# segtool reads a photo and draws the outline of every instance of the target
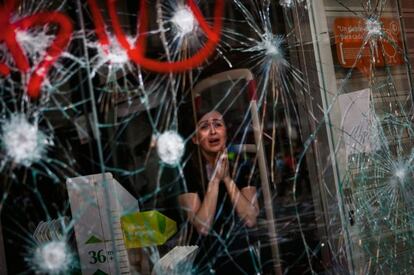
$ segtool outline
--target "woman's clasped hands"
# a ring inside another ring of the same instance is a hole
[[[212,177],[213,180],[217,182],[217,183],[221,181],[225,182],[225,181],[230,179],[229,164],[227,150],[223,150],[217,154],[217,158],[216,159]]]

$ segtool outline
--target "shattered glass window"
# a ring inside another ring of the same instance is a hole
[[[104,0],[68,1],[0,0],[0,274],[413,274],[413,178],[414,174],[412,80],[410,60],[414,50],[413,29],[414,4],[408,0],[389,1],[385,0],[180,0],[128,1]]]

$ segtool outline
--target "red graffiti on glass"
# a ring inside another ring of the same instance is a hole
[[[16,66],[20,72],[24,73],[28,72],[30,68],[30,64],[26,55],[16,39],[16,31],[25,31],[33,27],[50,24],[58,26],[58,31],[54,40],[48,48],[42,60],[36,66],[28,81],[27,88],[28,95],[32,98],[39,98],[42,84],[51,66],[54,64],[70,41],[73,29],[71,21],[67,16],[59,12],[41,12],[27,16],[12,23],[12,15],[18,5],[17,0],[9,0],[4,6],[0,8],[0,26],[2,26],[0,34],[0,43],[5,43],[10,52]],[[5,63],[0,63],[0,74],[6,76],[10,74],[10,69]]]
[[[138,17],[138,37],[134,45],[131,45],[122,29],[116,10],[116,0],[107,0],[108,11],[116,39],[121,46],[127,53],[129,58],[136,64],[145,69],[159,73],[180,72],[190,70],[203,64],[206,60],[215,50],[220,40],[222,25],[222,20],[224,8],[224,0],[217,0],[215,6],[213,27],[209,26],[198,7],[193,0],[188,0],[187,5],[191,10],[200,27],[204,32],[207,38],[205,45],[196,53],[192,56],[186,59],[174,62],[156,60],[145,57],[148,28],[148,14],[146,1],[140,1],[140,7]],[[91,10],[92,16],[95,26],[95,31],[100,43],[106,53],[108,49],[110,39],[105,29],[105,24],[98,5],[95,0],[88,0],[88,4]]]
[[[0,10],[0,26],[2,26],[0,34],[0,43],[5,43],[18,70],[23,73],[27,73],[30,69],[30,63],[25,53],[16,38],[16,31],[25,31],[33,27],[50,24],[58,25],[58,29],[55,39],[46,51],[43,59],[35,68],[28,81],[27,88],[27,92],[30,97],[35,99],[40,96],[41,87],[48,73],[50,68],[56,61],[62,53],[65,47],[69,44],[73,29],[71,21],[67,16],[59,12],[41,12],[27,16],[12,23],[12,16],[18,5],[18,0],[8,0]],[[116,10],[116,0],[107,0],[108,13],[111,20],[115,36],[118,42],[125,50],[132,61],[143,68],[152,71],[160,73],[181,72],[190,70],[203,64],[210,55],[213,54],[220,40],[222,27],[222,20],[224,8],[224,0],[217,0],[214,11],[214,21],[212,27],[207,23],[200,10],[193,0],[187,0],[187,5],[191,10],[200,27],[206,35],[207,39],[203,47],[191,57],[176,62],[154,60],[146,57],[146,48],[148,28],[148,17],[146,1],[141,1],[140,5],[138,25],[138,37],[133,45],[131,45],[122,29]],[[105,28],[105,23],[96,0],[88,0],[88,4],[91,10],[92,17],[95,27],[95,31],[99,41],[104,50],[104,53],[109,54],[110,40]],[[4,76],[8,76],[12,70],[4,63],[0,63],[0,74]]]

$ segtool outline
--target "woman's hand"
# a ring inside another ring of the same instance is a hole
[[[218,181],[223,181],[228,178],[230,177],[229,168],[228,158],[227,151],[222,151],[224,152],[219,153],[216,160],[215,165],[213,176],[213,180],[214,179]]]

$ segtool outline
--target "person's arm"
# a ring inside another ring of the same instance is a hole
[[[256,225],[257,217],[259,213],[259,209],[257,200],[256,195],[256,188],[253,186],[249,186],[245,187],[240,191],[236,184],[230,176],[226,176],[224,179],[224,182],[231,201],[235,208],[238,215],[245,223],[247,227],[252,227]]]
[[[207,235],[209,232],[212,225],[216,210],[217,200],[219,188],[220,180],[213,178],[208,185],[207,191],[202,202],[201,202],[199,197],[197,193],[185,193],[179,196],[178,198],[180,206],[186,211],[188,219],[194,226],[200,235]]]

